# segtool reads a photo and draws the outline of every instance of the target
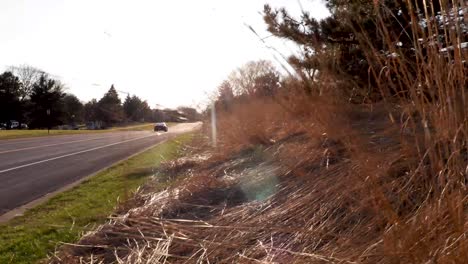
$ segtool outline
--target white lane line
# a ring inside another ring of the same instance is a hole
[[[92,135],[96,135],[98,136],[103,134],[94,134],[88,133],[90,134],[78,134],[62,135],[42,136],[14,139],[1,139],[0,142],[0,147],[13,144],[17,144],[32,143],[36,141],[39,141],[43,139],[56,139],[72,137],[81,136]]]
[[[107,138],[113,138],[111,137],[99,137],[101,138],[97,138],[80,140],[66,142],[54,144],[43,145],[31,147],[16,149],[4,151],[0,151],[0,154],[2,154],[14,152],[20,151],[33,149],[38,148],[46,147],[63,145],[68,144],[80,142],[90,141],[95,140]]]
[[[68,154],[56,157],[43,160],[23,165],[3,170],[0,171],[0,174],[3,173],[31,166],[59,159],[67,157],[84,153],[104,148],[112,146],[129,142],[154,136],[154,134],[146,136],[132,139],[106,145],[93,148]]]
[[[39,141],[42,139],[55,139],[77,137],[85,136],[89,135],[90,136],[111,135],[122,135],[122,133],[129,132],[129,131],[108,131],[110,132],[96,133],[73,134],[63,135],[42,136],[26,138],[12,139],[0,139],[0,147],[1,147],[13,144],[18,144],[31,143]],[[141,131],[130,131],[132,132],[143,132]]]

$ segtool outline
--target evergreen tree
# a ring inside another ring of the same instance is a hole
[[[132,103],[132,99],[129,94],[128,94],[124,101],[123,105],[123,109],[125,116],[127,119],[131,119],[132,114],[134,111],[134,107]]]
[[[83,122],[84,118],[84,106],[81,102],[75,95],[71,94],[66,94],[63,99],[64,111],[63,121],[68,124],[75,125],[75,124]]]
[[[136,122],[140,122],[146,120],[150,120],[151,118],[151,110],[146,101],[143,101],[138,97],[134,95],[131,97],[128,95],[125,100],[123,106],[123,108],[126,118],[132,121]]]
[[[141,113],[142,107],[142,103],[143,103],[140,98],[134,95],[131,97],[128,95],[125,100],[123,106],[123,108],[126,118],[132,121],[139,121],[142,117]]]
[[[87,122],[91,122],[98,121],[98,103],[96,99],[92,99],[92,100],[85,104],[84,107],[84,120]]]
[[[123,121],[123,110],[122,106],[121,101],[116,90],[113,84],[108,92],[99,100],[98,105],[97,118],[101,121],[108,125],[112,125]]]
[[[33,85],[30,97],[31,104],[30,115],[30,128],[44,128],[51,127],[62,124],[62,118],[64,113],[63,99],[64,95],[62,85],[57,81],[49,78],[44,73],[34,85]]]
[[[22,107],[21,103],[19,99],[20,95],[20,83],[17,77],[10,72],[6,72],[0,75],[0,123],[7,123],[11,120],[17,120],[21,119]]]
[[[218,91],[219,95],[216,99],[216,109],[221,109],[225,111],[229,111],[233,102],[234,98],[234,94],[233,89],[229,81],[225,81],[218,87]]]
[[[152,111],[150,107],[147,102],[148,101],[142,101],[140,107],[140,117],[139,121],[145,122],[153,120],[152,119]]]
[[[304,51],[301,57],[296,56],[290,57],[290,62],[305,79],[314,80],[321,73],[331,73],[335,81],[350,85],[352,89],[366,87],[371,92],[367,95],[378,93],[372,89],[376,81],[376,72],[370,72],[371,68],[377,72],[381,70],[380,62],[390,57],[399,57],[409,62],[415,62],[417,57],[415,45],[424,45],[436,48],[447,45],[443,32],[443,21],[448,18],[437,14],[442,9],[438,1],[430,1],[416,0],[412,1],[398,0],[394,1],[390,0],[379,1],[369,0],[325,0],[332,16],[320,21],[313,18],[306,12],[299,18],[292,17],[284,8],[275,10],[266,4],[264,10],[264,19],[270,32],[277,37],[288,39],[300,45]],[[426,15],[435,21],[439,21],[440,25],[430,28],[425,20]],[[467,38],[467,32],[463,32],[462,40]],[[414,74],[411,68],[406,73]],[[419,36],[426,36],[423,40]],[[416,24],[412,19],[416,18]]]

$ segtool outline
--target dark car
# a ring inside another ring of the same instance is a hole
[[[167,132],[168,131],[168,127],[167,127],[166,123],[162,122],[160,123],[156,123],[154,127],[154,131],[163,131]]]

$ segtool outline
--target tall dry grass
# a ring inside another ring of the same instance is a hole
[[[376,65],[370,69],[387,105],[398,105],[402,112],[391,120],[399,125],[401,131],[409,136],[402,138],[401,161],[405,163],[405,176],[390,193],[376,194],[386,198],[380,203],[383,208],[395,208],[394,199],[398,199],[401,205],[390,211],[389,221],[382,236],[382,241],[386,254],[397,256],[403,252],[413,256],[412,261],[419,263],[430,261],[445,263],[462,263],[468,261],[466,251],[468,247],[467,234],[468,223],[467,219],[468,145],[468,92],[467,69],[468,48],[462,48],[462,43],[467,41],[466,20],[467,5],[465,1],[440,1],[443,25],[433,17],[434,11],[432,1],[423,1],[423,6],[414,5],[412,1],[407,1],[407,6],[410,11],[418,9],[423,11],[423,18],[418,17],[411,13],[411,31],[415,40],[413,44],[414,57],[410,59],[400,52],[395,44],[399,39],[385,28],[383,17],[388,17],[385,7],[378,7],[379,16],[376,22],[379,26],[380,34],[384,36],[386,49],[397,56],[381,56],[377,47],[372,46],[370,39],[364,32],[359,31],[361,45],[365,47],[367,59]],[[460,10],[464,10],[464,21],[456,19]],[[427,25],[426,31],[420,28],[422,18]],[[398,208],[403,206],[410,210],[404,214]],[[440,41],[439,34],[442,30],[445,41]],[[444,48],[453,48],[453,52],[442,52]],[[367,177],[373,177],[367,169]],[[406,33],[403,27],[402,34]]]
[[[345,95],[325,70],[320,75],[321,82],[312,84],[317,92],[312,98],[303,94],[288,92],[288,96],[278,96],[273,100],[254,100],[235,109],[220,122],[221,131],[231,129],[221,137],[232,145],[236,143],[242,145],[275,142],[286,134],[302,131],[315,140],[325,134],[328,140],[342,144],[348,160],[353,164],[351,175],[341,177],[353,191],[364,190],[361,194],[349,195],[348,199],[361,199],[361,207],[374,210],[375,223],[368,223],[376,229],[373,234],[353,234],[379,238],[363,252],[374,251],[380,247],[380,262],[421,263],[431,261],[446,263],[465,263],[468,259],[467,221],[468,143],[468,95],[467,66],[468,48],[465,47],[468,35],[466,27],[466,1],[440,1],[441,11],[440,20],[434,19],[434,9],[432,1],[423,1],[422,7],[409,0],[405,3],[410,11],[411,30],[402,26],[400,34],[412,33],[413,55],[404,54],[398,47],[399,36],[388,30],[385,23],[389,16],[388,9],[376,2],[375,11],[379,14],[375,22],[379,27],[379,32],[385,40],[384,47],[373,46],[372,36],[368,35],[363,28],[356,28],[356,34],[371,66],[368,70],[372,74],[383,101],[365,106],[350,105],[342,99]],[[300,175],[314,175],[299,169],[310,163],[310,154],[301,152],[303,145],[291,146],[282,162],[289,161]],[[334,200],[332,208],[341,208],[340,203],[352,202],[336,198],[348,194],[345,186],[343,190],[329,193],[329,199]],[[233,120],[241,120],[242,128],[233,130],[229,127]],[[349,250],[358,250],[359,244],[349,245]],[[423,16],[416,16],[414,10],[422,10]],[[456,19],[464,9],[464,20]],[[444,34],[443,42],[437,34]],[[425,29],[420,26],[422,21],[426,25]],[[334,187],[324,186],[325,191]],[[340,250],[347,248],[340,245]]]
[[[468,180],[468,118],[466,51],[455,47],[464,39],[455,20],[445,25],[446,43],[438,43],[418,27],[421,18],[411,16],[416,58],[408,59],[395,46],[396,36],[386,30],[383,20],[377,20],[388,50],[399,56],[382,56],[379,48],[372,46],[369,36],[356,28],[361,45],[366,48],[366,55],[372,66],[369,70],[374,76],[383,101],[366,104],[350,103],[340,84],[333,81],[333,77],[322,70],[319,82],[307,83],[292,80],[276,97],[258,97],[233,103],[228,111],[217,112],[219,143],[211,158],[191,168],[189,178],[164,192],[141,195],[142,205],[117,218],[80,242],[80,246],[69,250],[59,260],[70,263],[94,262],[143,263],[161,262],[174,263],[468,263],[468,194],[466,185]],[[246,186],[259,177],[274,177],[274,184],[264,184],[274,191],[264,200],[247,199]],[[440,48],[454,46],[453,54],[443,55]],[[313,85],[316,93],[305,92],[304,85]],[[427,26],[433,28],[441,26],[428,19]],[[427,6],[421,7],[429,17],[430,1]],[[385,7],[376,6],[376,12],[385,12]],[[451,2],[465,8],[462,2],[455,0]],[[408,1],[409,9],[416,8]],[[425,46],[420,43],[437,43]]]

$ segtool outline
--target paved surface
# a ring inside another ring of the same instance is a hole
[[[5,213],[20,206],[30,202],[70,184],[158,143],[182,133],[196,129],[201,123],[187,123],[170,127],[168,133],[157,133],[150,131],[132,131],[103,133],[31,138],[11,140],[0,140],[0,216]]]

